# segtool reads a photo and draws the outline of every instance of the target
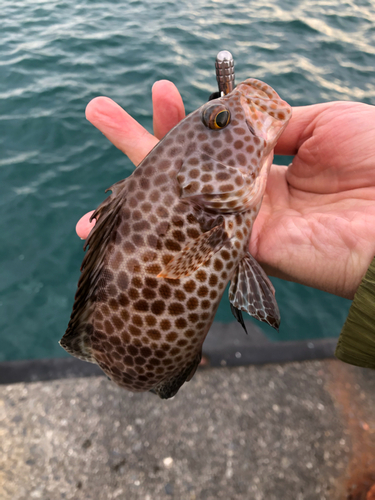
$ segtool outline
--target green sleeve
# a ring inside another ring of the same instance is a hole
[[[375,369],[375,258],[374,258],[356,293],[347,318],[340,335],[335,353],[336,357],[344,362],[358,366]]]

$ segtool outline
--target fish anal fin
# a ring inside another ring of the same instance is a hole
[[[201,266],[228,241],[229,237],[224,225],[223,219],[220,215],[221,224],[217,225],[194,240],[186,246],[172,258],[158,275],[158,277],[176,279],[190,275],[194,272]]]
[[[229,291],[229,299],[233,307],[241,311],[245,311],[256,319],[267,323],[278,331],[280,321],[280,315],[277,303],[275,297],[275,291],[273,286],[268,277],[261,267],[250,254],[246,254],[240,262],[232,281]]]
[[[191,363],[184,367],[181,371],[170,378],[164,381],[150,390],[150,392],[158,395],[162,399],[168,399],[174,397],[184,383],[190,381],[194,375],[198,367],[201,360],[202,354],[201,348]]]

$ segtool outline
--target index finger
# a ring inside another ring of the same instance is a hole
[[[177,89],[172,82],[163,80],[155,83],[152,90],[153,98],[155,136],[151,134],[133,118],[120,106],[111,99],[106,97],[98,97],[93,99],[86,107],[86,118],[97,128],[119,149],[137,166],[163,136],[181,120],[184,116],[184,106],[180,95]]]
[[[158,139],[152,135],[132,117],[120,106],[111,99],[106,97],[96,97],[86,106],[86,118],[97,128],[119,149],[126,154],[135,165],[138,165],[148,153],[157,143]]]
[[[182,99],[176,87],[172,82],[163,80],[155,83],[152,90],[154,117],[154,128],[156,137],[151,134],[114,101],[106,97],[98,97],[89,102],[86,108],[86,118],[97,128],[119,149],[128,156],[133,163],[137,166],[158,142],[158,138],[161,138],[183,118],[185,114]],[[86,239],[95,224],[96,220],[89,221],[93,211],[83,215],[76,225],[76,232],[81,239]]]

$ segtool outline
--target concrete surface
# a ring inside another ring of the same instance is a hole
[[[264,500],[369,500],[369,490],[375,481],[375,372],[352,367],[333,360],[273,365],[200,369],[190,383],[184,385],[174,400],[162,401],[152,394],[131,394],[119,388],[103,377],[81,378],[0,386],[0,500],[56,499],[95,500],[119,499],[142,500],[174,499],[183,500],[245,499]]]

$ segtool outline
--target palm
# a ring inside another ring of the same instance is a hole
[[[255,225],[249,249],[270,274],[310,285],[351,299],[375,252],[375,171],[374,162],[375,150],[374,131],[375,112],[372,107],[361,104],[337,102],[305,108],[308,116],[312,111],[315,115],[300,129],[298,149],[290,168],[273,166],[261,210]],[[283,151],[283,139],[277,149]]]
[[[255,223],[250,243],[250,251],[269,274],[325,290],[351,299],[375,253],[375,110],[370,106],[357,103],[335,102],[293,109],[293,117],[286,130],[280,138],[275,150],[277,154],[295,156],[290,168],[274,165],[271,170],[261,209]],[[183,103],[178,91],[170,82],[160,81],[153,87],[154,127],[155,136],[151,135],[114,102],[106,98],[98,98],[91,101],[86,111],[87,118],[137,165],[152,148],[184,115]],[[77,224],[77,232],[82,238],[86,238],[92,227],[87,213]]]

